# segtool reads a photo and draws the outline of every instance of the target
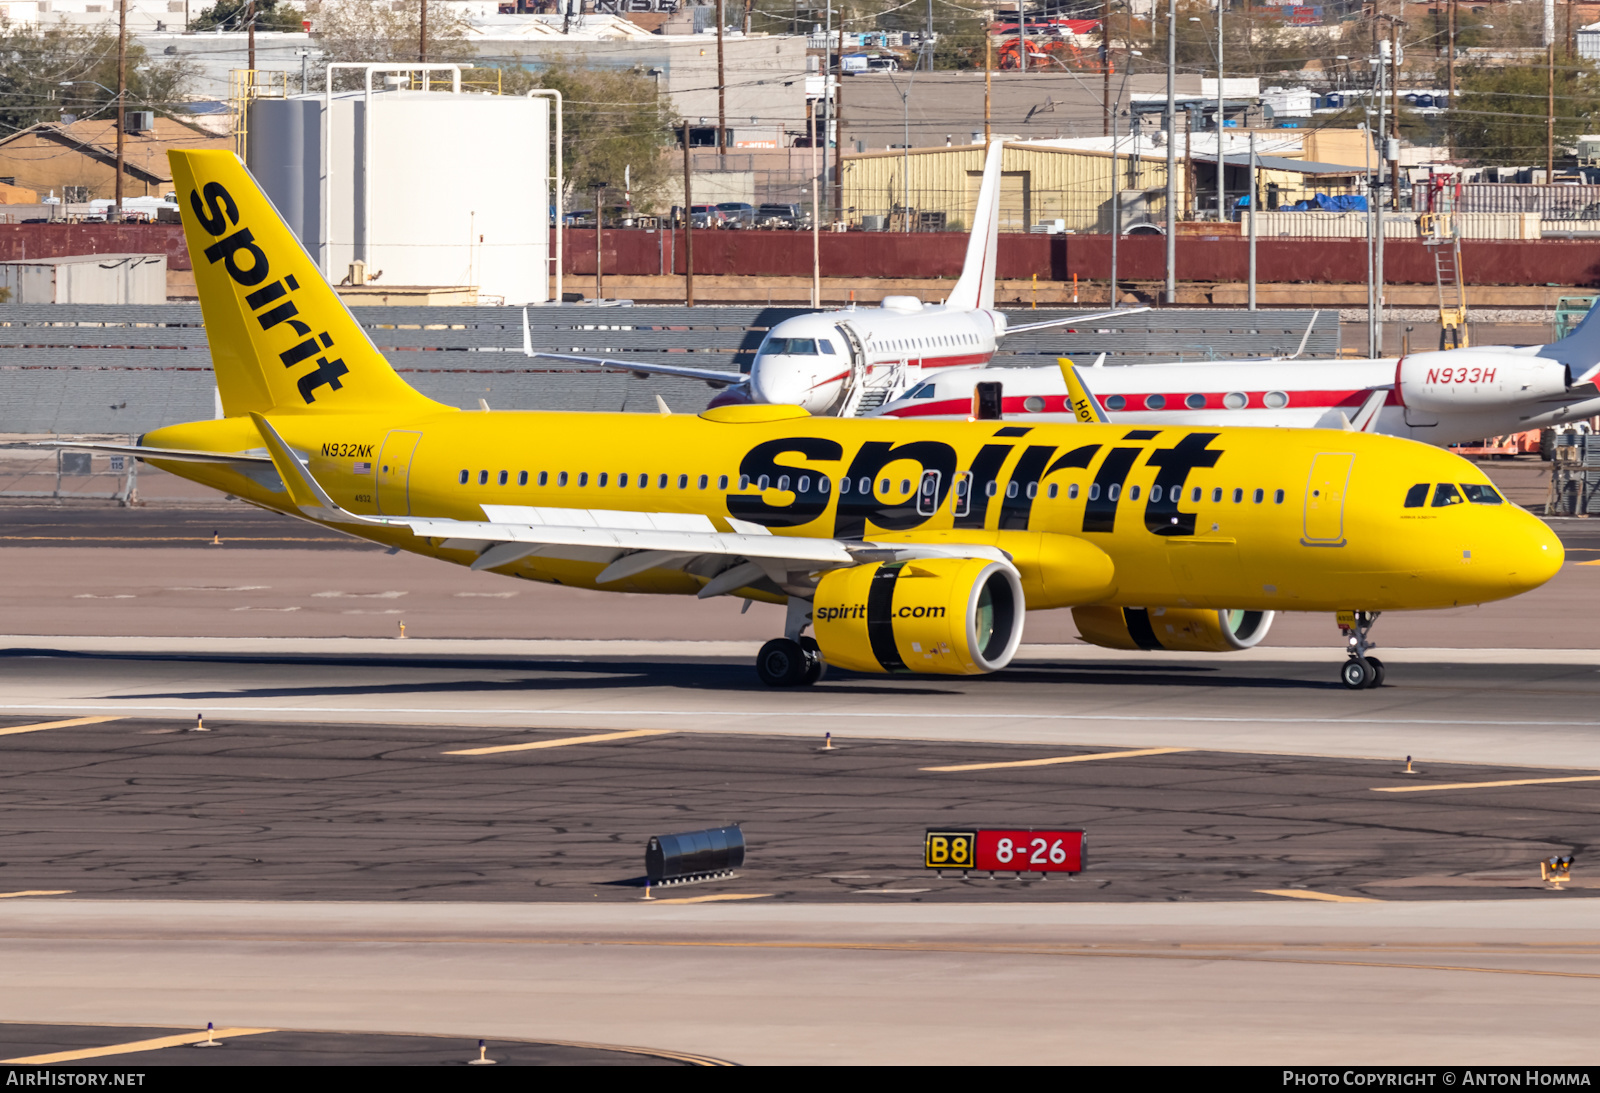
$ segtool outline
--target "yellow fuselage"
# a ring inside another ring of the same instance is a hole
[[[1370,434],[1318,430],[1141,428],[1110,425],[899,421],[782,417],[776,408],[735,408],[706,416],[444,411],[398,421],[393,411],[351,417],[332,412],[272,414],[272,422],[333,500],[354,513],[484,520],[483,505],[689,513],[766,525],[776,535],[999,546],[1016,559],[1029,609],[1091,604],[1320,611],[1442,608],[1506,598],[1544,584],[1562,564],[1563,548],[1545,523],[1511,504],[1432,504],[1437,484],[1489,485],[1482,471],[1458,457],[1423,444]],[[607,562],[533,555],[497,570],[521,578],[616,591],[693,594],[706,580],[674,569],[649,570],[602,586],[594,581]],[[297,513],[270,473],[247,474],[235,465],[152,461],[164,469],[268,508]],[[248,417],[167,426],[142,438],[146,445],[219,451],[260,451],[262,440]],[[478,556],[396,528],[343,527],[384,544],[465,565]],[[1428,503],[1405,507],[1423,483]]]

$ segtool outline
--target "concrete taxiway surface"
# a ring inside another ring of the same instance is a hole
[[[1593,1062],[1593,1013],[1600,1000],[1595,901],[1438,903],[869,906],[783,905],[759,901],[689,904],[232,903],[0,900],[0,1017],[37,1023],[128,1022],[192,1026],[197,1014],[220,1024],[596,1041],[696,1053],[743,1063],[1105,1063],[1553,1064]]]
[[[119,638],[54,642],[6,638],[0,661],[0,715],[35,718],[100,715],[317,722],[329,721],[587,731],[657,729],[687,732],[884,738],[1129,747],[1165,746],[1259,753],[1399,758],[1600,771],[1600,655],[1579,651],[1390,651],[1387,687],[1351,693],[1334,679],[1337,662],[1318,650],[1263,650],[1227,658],[1124,655],[1082,646],[1039,649],[993,676],[896,678],[837,673],[813,688],[777,692],[759,685],[749,664],[755,647],[636,644],[614,651],[601,642],[547,649],[436,641],[423,653],[409,642],[221,641],[163,651],[160,640],[139,642],[135,653]]]

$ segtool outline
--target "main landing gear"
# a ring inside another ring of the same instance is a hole
[[[1340,679],[1347,688],[1353,690],[1381,687],[1385,679],[1385,669],[1382,661],[1367,652],[1377,645],[1369,640],[1369,634],[1380,613],[1355,611],[1338,613],[1338,624],[1346,639],[1348,659],[1340,668]]]
[[[797,639],[781,638],[773,639],[764,644],[758,654],[756,665],[757,673],[762,682],[770,687],[785,687],[808,686],[816,683],[824,677],[826,668],[816,641],[808,636]]]
[[[816,639],[799,634],[811,621],[811,603],[790,596],[784,637],[770,640],[761,647],[756,660],[757,676],[769,687],[792,687],[813,685],[825,677],[826,667]]]

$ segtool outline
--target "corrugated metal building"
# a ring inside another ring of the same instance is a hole
[[[909,208],[912,230],[963,230],[970,224],[983,169],[985,150],[980,144],[855,154],[844,158],[843,202],[851,222],[889,230],[904,230]],[[1023,232],[1041,225],[1069,232],[1110,232],[1113,195],[1113,158],[1108,151],[1067,148],[1044,143],[1007,143],[1002,164],[1001,231]],[[1361,173],[1356,168],[1274,157],[1259,157],[1256,182],[1265,208],[1295,202],[1314,193],[1343,194],[1355,191]],[[1144,223],[1165,222],[1166,157],[1125,155],[1117,156],[1115,185],[1121,190],[1123,232]],[[1179,190],[1185,210],[1216,209],[1216,157],[1179,156]],[[1245,157],[1226,156],[1226,183],[1230,205],[1246,192],[1248,168]]]
[[[9,304],[102,304],[106,305],[165,304],[167,288],[167,260],[165,254],[93,254],[8,261],[0,264],[0,286],[10,291]]]

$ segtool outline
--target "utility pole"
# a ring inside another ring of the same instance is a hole
[[[836,218],[842,217],[843,200],[842,189],[842,157],[844,142],[842,93],[843,79],[842,61],[843,51],[844,27],[841,19],[838,36],[839,66],[840,70],[835,81],[834,102],[835,158],[834,214]]]
[[[249,78],[252,88],[254,84],[254,74],[256,67],[255,36],[255,0],[250,0],[247,9],[247,67],[251,74]],[[125,28],[125,15],[122,22]],[[125,0],[122,5],[125,11]]]
[[[1113,115],[1111,119],[1111,228],[1108,306],[1114,310],[1118,307],[1118,243],[1120,235],[1121,217],[1117,116]],[[1109,62],[1109,51],[1105,57]],[[1137,157],[1137,147],[1135,143],[1135,154]]]
[[[115,201],[115,220],[120,221],[124,208],[126,89],[126,56],[127,34],[126,17],[128,0],[118,0],[119,14],[118,72],[116,120],[116,174],[114,195]]]
[[[419,37],[419,63],[427,63],[427,0],[420,0]]]
[[[817,135],[814,100],[807,98],[807,115],[810,144],[811,170],[810,174],[812,205],[812,230],[813,270],[811,304],[812,308],[820,308],[820,193],[823,183],[822,173],[818,166],[817,147]]]
[[[1555,102],[1554,53],[1554,41],[1547,48],[1547,117],[1546,176],[1545,181],[1547,185],[1553,182],[1554,111]]]
[[[684,170],[684,220],[686,287],[686,306],[691,308],[695,306],[694,297],[692,230],[693,207],[691,177],[691,145],[690,122],[686,119],[683,124]]]
[[[719,157],[726,155],[725,81],[724,56],[724,15],[723,0],[717,0],[716,5],[717,33],[718,122],[717,135]]]
[[[595,203],[596,237],[595,257],[596,261],[595,280],[595,300],[596,306],[600,306],[603,296],[602,250],[603,224],[603,199],[606,183],[595,183],[596,197]]]
[[[930,72],[934,70],[933,42],[933,0],[927,0],[927,14],[926,31],[924,45],[924,51],[926,58],[925,69]]]
[[[1247,308],[1251,311],[1257,310],[1257,168],[1256,135],[1252,130],[1249,134],[1248,200],[1247,214],[1248,222],[1248,287]]]
[[[1016,0],[1018,21],[1018,57],[1019,71],[1027,71],[1028,67],[1027,40],[1025,25],[1025,16],[1023,0]]]
[[[1224,135],[1225,121],[1223,31],[1223,15],[1225,0],[1217,0],[1216,30],[1217,36],[1217,101],[1216,122],[1217,144],[1217,186],[1218,208],[1217,218],[1219,223],[1226,220]]]
[[[1111,51],[1110,28],[1111,0],[1103,0],[1101,23],[1102,29],[1101,56],[1103,73],[1103,135],[1112,134],[1112,108],[1110,100]]]
[[[1390,19],[1390,54],[1391,63],[1390,78],[1392,102],[1391,118],[1392,156],[1389,163],[1391,186],[1391,209],[1400,210],[1400,193],[1399,164],[1398,160],[1400,135],[1399,78],[1400,45],[1398,33],[1398,21]]]
[[[1175,268],[1177,220],[1175,124],[1175,88],[1174,79],[1176,60],[1176,0],[1168,0],[1168,26],[1165,123],[1167,151],[1166,174],[1166,215],[1165,254],[1166,276],[1164,289],[1165,303],[1171,305],[1176,303],[1176,287]]]
[[[984,140],[986,148],[991,140],[992,62],[993,58],[992,37],[986,25],[984,29],[985,45],[984,96]]]

